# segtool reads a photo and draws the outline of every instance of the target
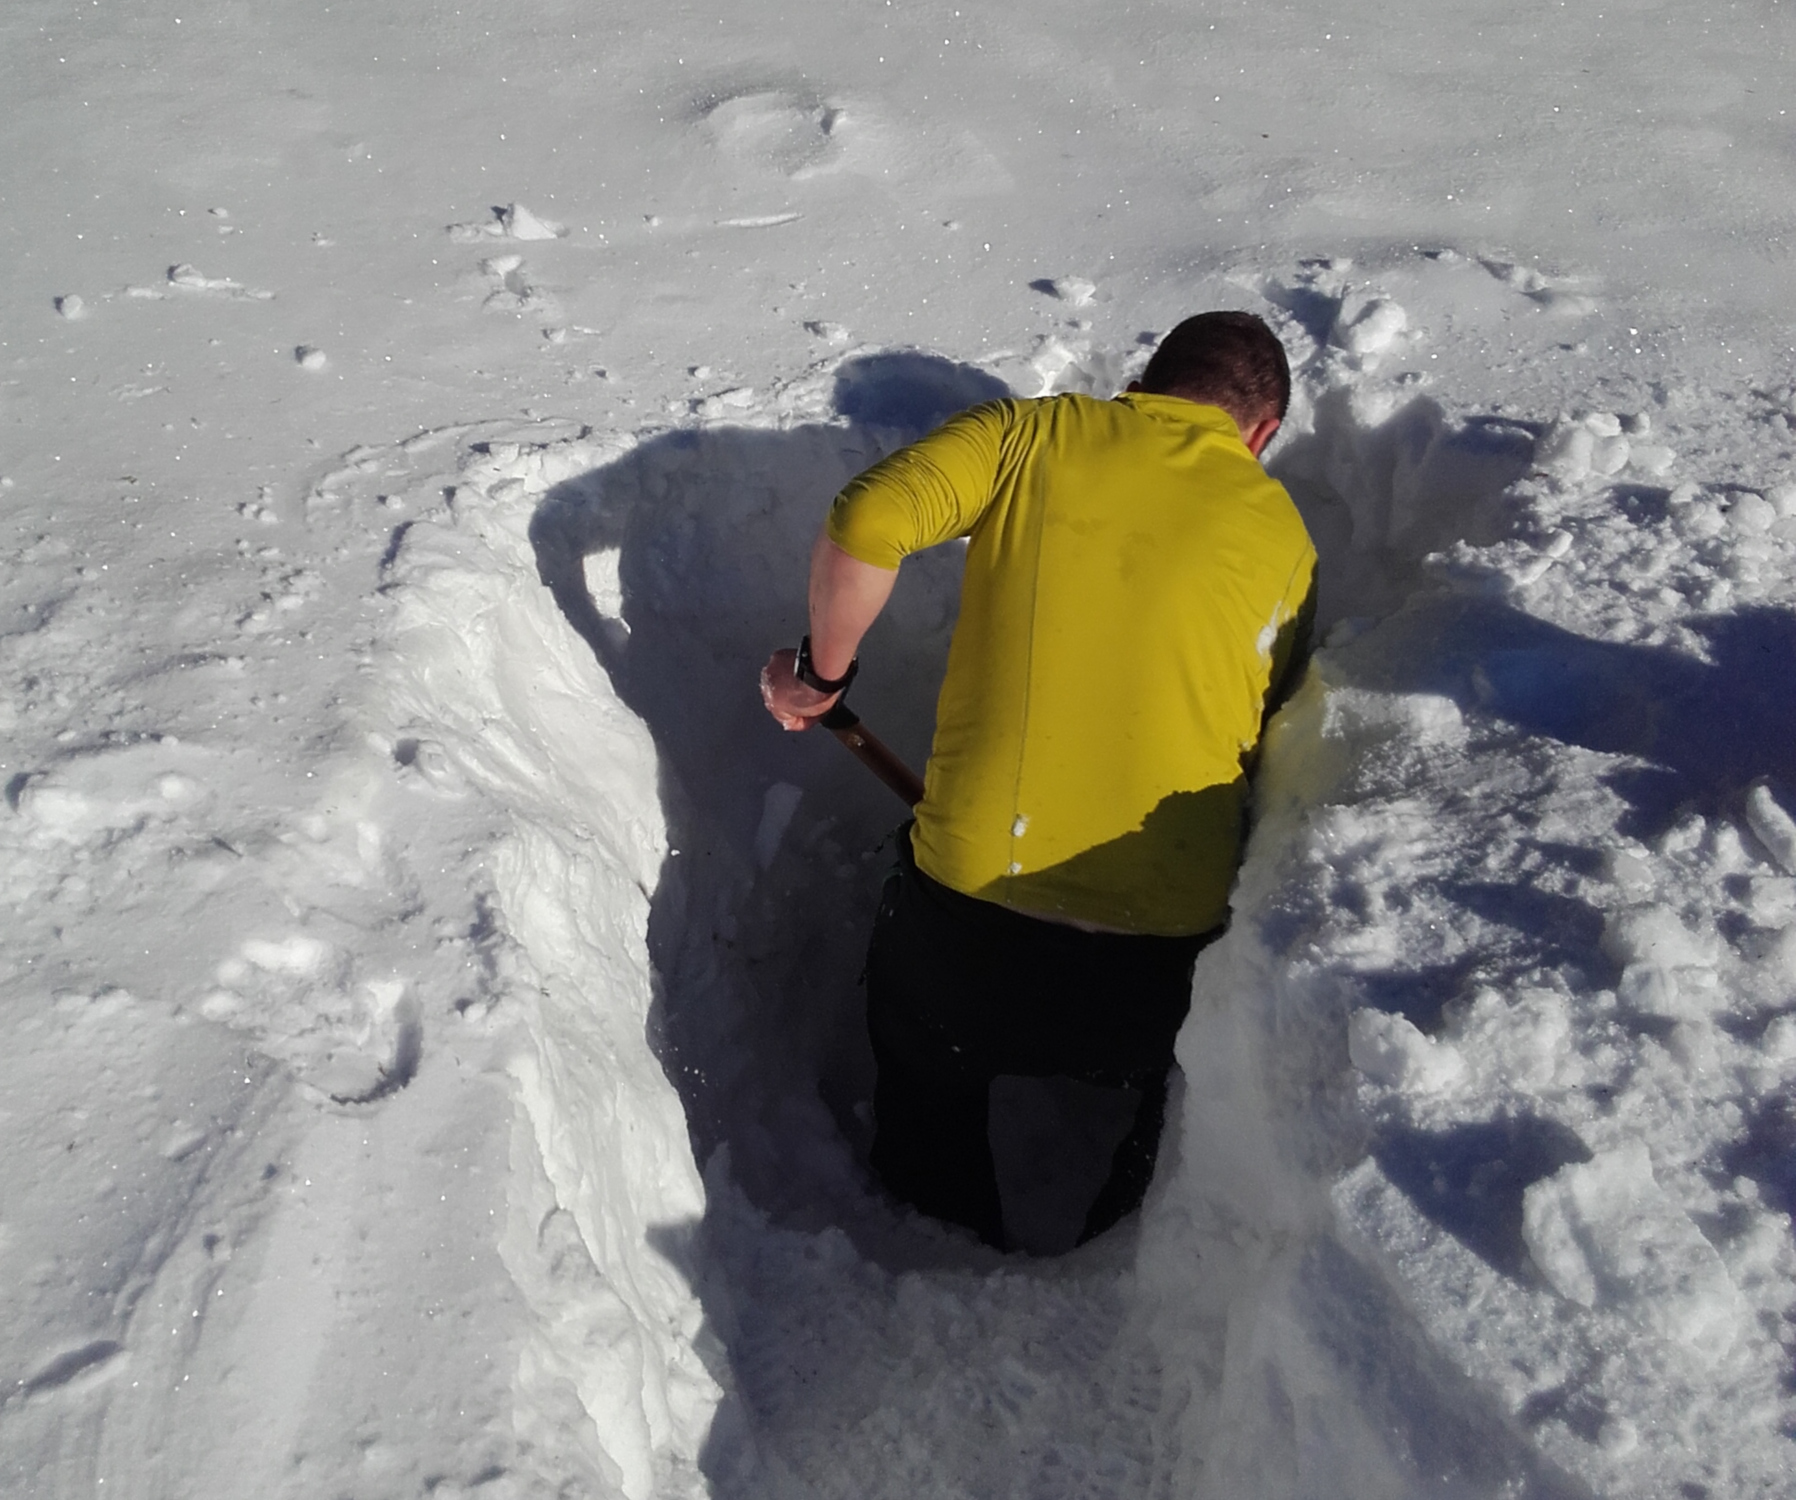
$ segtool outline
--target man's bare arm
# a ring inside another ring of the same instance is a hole
[[[847,673],[864,635],[889,600],[898,572],[863,563],[838,547],[825,532],[820,532],[812,552],[809,585],[809,619],[812,662],[817,675],[833,681]],[[805,730],[838,699],[840,693],[824,694],[799,681],[795,674],[795,652],[790,648],[774,653],[761,673],[761,689],[768,711],[788,730]]]

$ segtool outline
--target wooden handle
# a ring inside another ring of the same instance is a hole
[[[911,807],[921,801],[924,794],[924,783],[891,749],[867,730],[854,712],[838,701],[819,721],[885,785]]]

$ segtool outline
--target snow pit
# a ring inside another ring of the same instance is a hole
[[[776,1470],[867,1493],[869,1467],[843,1461],[844,1443],[882,1454],[874,1492],[917,1493],[942,1466],[941,1443],[972,1406],[1029,1413],[1013,1442],[957,1446],[954,1469],[995,1484],[1023,1461],[1045,1473],[1145,1479],[1149,1438],[1129,1409],[1152,1382],[1152,1350],[1138,1337],[1116,1346],[1124,1307],[1115,1258],[1017,1277],[989,1251],[882,1202],[857,1163],[868,1071],[854,982],[884,867],[877,849],[903,810],[831,741],[768,734],[754,679],[767,648],[802,629],[802,559],[828,497],[872,458],[960,406],[1003,390],[989,375],[918,354],[859,356],[783,390],[758,426],[703,426],[616,440],[486,441],[469,454],[447,509],[410,525],[388,568],[397,614],[396,714],[446,748],[469,783],[506,808],[513,828],[496,876],[494,911],[537,1046],[518,1074],[547,1176],[603,1284],[617,1289],[613,1350],[575,1381],[579,1399],[626,1494],[647,1493],[697,1466],[717,1493],[753,1493]],[[857,706],[906,756],[919,761],[956,598],[953,552],[910,566],[857,687]],[[1095,1404],[1061,1372],[1096,1359],[1114,1395]],[[616,595],[591,592],[589,559],[615,558]]]
[[[853,984],[897,806],[829,741],[767,734],[753,684],[764,651],[802,628],[802,557],[829,495],[876,455],[995,386],[986,374],[913,353],[859,355],[667,432],[485,440],[469,450],[447,506],[410,524],[390,561],[409,745],[431,744],[511,821],[493,892],[509,977],[530,1007],[534,1054],[516,1067],[547,1181],[611,1302],[607,1359],[568,1376],[626,1495],[699,1474],[716,1494],[755,1494],[779,1471],[824,1492],[911,1493],[947,1469],[971,1486],[1027,1474],[1193,1494],[1574,1492],[1584,1482],[1632,1493],[1655,1473],[1749,1487],[1783,1463],[1782,1439],[1720,1445],[1732,1411],[1778,1401],[1779,1344],[1765,1324],[1792,1272],[1777,1100],[1786,1069],[1781,895],[1764,777],[1789,773],[1778,708],[1717,757],[1644,705],[1713,702],[1734,659],[1788,628],[1772,615],[1698,623],[1708,659],[1586,635],[1577,580],[1625,547],[1664,546],[1668,568],[1709,566],[1648,535],[1596,463],[1560,468],[1534,428],[1416,397],[1331,337],[1337,314],[1319,325],[1278,471],[1293,488],[1325,553],[1324,650],[1268,742],[1259,821],[1229,936],[1203,958],[1160,1180],[1141,1221],[1064,1260],[1007,1261],[883,1202],[862,1167],[868,1075]],[[954,610],[954,557],[915,559],[868,653],[856,706],[916,762]],[[1007,1411],[1005,1440],[955,1445],[967,1409]],[[1024,1178],[1045,1126],[1019,1101],[1011,1137]],[[1053,1246],[1054,1205],[1022,1199],[1015,1212]],[[1741,891],[1761,938],[1715,903]],[[1052,380],[1098,379],[1073,351]],[[1743,1118],[1728,1079],[1752,1079]]]

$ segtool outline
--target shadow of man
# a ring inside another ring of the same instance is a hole
[[[853,358],[835,373],[835,419],[782,428],[724,427],[675,430],[647,439],[619,460],[554,487],[539,506],[529,530],[542,582],[656,742],[670,855],[652,900],[648,946],[657,981],[652,1040],[685,1105],[698,1161],[727,1144],[731,1175],[755,1205],[778,1220],[807,1224],[852,1220],[860,1187],[847,1145],[862,1136],[871,1072],[856,984],[883,867],[873,854],[904,810],[825,734],[784,735],[760,705],[757,675],[769,649],[801,635],[806,615],[804,561],[830,499],[851,476],[962,408],[1009,393],[991,374],[918,352]],[[911,764],[922,763],[958,600],[960,550],[949,546],[907,565],[890,611],[870,636],[854,703]]]

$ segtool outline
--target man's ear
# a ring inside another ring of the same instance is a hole
[[[1275,417],[1263,418],[1244,429],[1241,434],[1243,443],[1257,459],[1261,455],[1281,425],[1280,419]]]

